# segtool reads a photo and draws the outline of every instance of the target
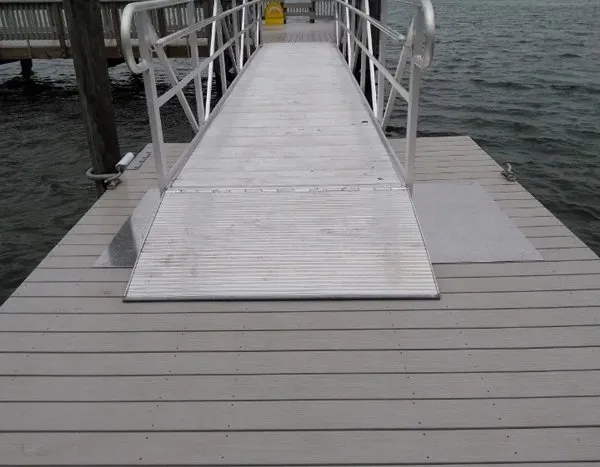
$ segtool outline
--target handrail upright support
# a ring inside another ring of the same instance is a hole
[[[407,186],[412,193],[414,182],[414,166],[416,150],[417,131],[417,127],[419,108],[419,100],[422,77],[422,70],[420,65],[417,60],[419,52],[423,49],[424,41],[424,18],[420,9],[414,17],[414,23],[411,65],[410,70],[409,97],[408,104],[407,117],[405,167],[405,179]]]
[[[240,46],[240,38],[236,38],[235,42],[235,46],[234,57],[235,55],[234,64],[235,64],[237,73],[241,72],[241,67],[238,58],[240,54],[241,47]],[[234,36],[237,36],[240,30],[239,23],[239,16],[237,11],[236,13],[232,15],[232,20],[233,32]],[[232,0],[232,7],[237,6],[237,0]]]
[[[412,52],[413,31],[414,23],[411,21],[408,32],[407,37],[401,52],[395,72],[394,77],[395,81],[399,82],[403,77],[409,57]],[[392,111],[398,94],[394,87],[392,87],[389,94],[381,126],[384,131],[388,126]]]
[[[339,4],[336,2],[334,5],[335,28],[336,46],[339,50],[340,44],[340,37],[339,16]]]
[[[369,58],[368,62],[369,64],[369,71],[371,94],[371,104],[375,115],[378,115],[378,110],[377,105],[378,101],[377,96],[377,92],[375,78],[375,65],[373,61]],[[371,24],[370,22],[366,21],[367,44],[368,50],[371,55],[374,55],[374,51]],[[370,11],[369,0],[363,0],[364,13],[370,17]]]
[[[150,19],[148,14],[145,12],[136,17],[135,23],[138,34],[138,40],[141,59],[144,63],[143,78],[146,96],[150,127],[151,131],[153,152],[158,178],[158,186],[161,194],[166,190],[167,165],[163,150],[164,140],[163,130],[158,99],[152,54],[150,47]]]
[[[197,120],[199,125],[205,120],[204,107],[204,99],[202,87],[201,76],[199,75],[194,78],[195,97],[197,109]],[[191,52],[191,57],[192,65],[194,69],[198,68],[200,65],[198,46],[198,37],[197,32],[190,33],[189,41]],[[186,7],[187,21],[189,27],[196,22],[196,9],[195,2],[192,0]]]
[[[255,4],[255,29],[256,27],[255,34],[255,50],[257,50],[260,46],[260,40],[261,18],[262,15],[261,10],[261,5],[259,4]]]
[[[210,62],[208,69],[207,86],[206,96],[205,115],[205,120],[207,120],[210,114],[211,108],[212,84],[213,80],[214,68],[214,60]],[[215,53],[216,45],[216,21],[211,24],[211,35],[210,42],[209,55],[211,56]],[[218,6],[219,4],[219,0],[213,0],[213,16],[217,15],[219,10]]]
[[[347,46],[347,61],[349,65],[352,63],[352,51],[351,34],[350,13],[350,9],[346,7],[346,20],[347,36],[346,40]],[[345,0],[346,5],[349,5],[349,0]]]
[[[252,36],[252,31],[251,26],[252,28],[251,8],[250,6],[246,6],[243,10],[248,10],[247,13],[246,22],[248,26],[248,30],[245,32],[246,38],[245,45],[246,43],[246,56],[249,58],[252,54],[250,42],[250,40]]]
[[[366,76],[366,64],[367,58],[365,52],[359,47],[361,61],[360,62],[360,79],[359,84],[361,89],[363,93],[365,92]],[[366,22],[367,21],[363,22],[363,27],[359,29],[360,36],[358,37],[359,41],[363,41],[362,40],[366,34]]]
[[[240,52],[239,64],[240,70],[244,68],[244,58],[245,42],[245,38],[246,34],[242,33],[240,40]],[[246,24],[246,0],[242,0],[243,7],[242,10],[242,15],[240,31],[244,31]]]
[[[221,95],[225,93],[227,89],[227,81],[225,61],[225,57],[224,53],[219,55],[219,66],[221,86]],[[216,33],[217,41],[217,45],[220,50],[223,46],[223,23],[224,19],[215,22],[217,29]]]
[[[376,115],[379,122],[382,122],[384,109],[385,80],[381,71],[378,68],[377,75],[377,110]],[[378,60],[386,67],[386,46],[387,48],[385,35],[380,32],[379,35],[379,55]],[[388,19],[388,0],[380,0],[380,22],[385,25],[387,25]]]

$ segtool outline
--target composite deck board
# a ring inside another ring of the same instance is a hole
[[[59,376],[55,377],[30,377],[24,378],[4,376],[0,377],[0,384],[4,390],[0,393],[0,402],[100,402],[215,401],[360,400],[405,400],[409,401],[430,400],[472,400],[481,399],[494,401],[503,399],[585,397],[600,396],[600,370],[584,371],[571,371],[514,372],[421,374],[417,373],[362,374],[254,375],[199,375],[80,377]]]
[[[210,312],[233,313],[242,311],[251,312],[281,312],[345,310],[359,312],[378,310],[455,310],[509,309],[520,310],[526,308],[596,307],[600,302],[600,290],[568,290],[513,292],[444,293],[439,301],[421,301],[345,300],[321,302],[317,300],[305,303],[298,301],[255,301],[247,302],[242,305],[225,301],[205,302],[182,302],[176,308],[168,303],[149,302],[145,305],[133,303],[124,308],[121,304],[122,298],[102,295],[82,297],[60,296],[30,297],[14,296],[8,299],[3,306],[3,311],[46,313],[112,313],[116,310],[126,313],[150,312],[155,313],[201,313]],[[83,267],[91,267],[85,261]],[[110,284],[107,290],[114,290]],[[70,289],[65,288],[65,294]]]
[[[261,351],[265,352],[307,350],[428,350],[451,349],[551,348],[600,346],[600,326],[565,327],[466,329],[445,329],[403,330],[399,329],[379,330],[333,330],[287,331],[283,330],[265,331],[217,331],[206,333],[201,331],[161,332],[116,332],[77,333],[51,332],[13,333],[4,336],[0,342],[0,352],[59,353],[70,353],[101,352],[107,349],[116,349],[120,352],[216,352]]]
[[[469,137],[419,138],[417,180],[480,181],[491,197],[540,251],[545,261],[433,265],[442,293],[440,302],[388,301],[197,303],[123,303],[121,297],[130,269],[93,268],[96,258],[154,181],[152,157],[138,170],[127,171],[121,185],[100,199],[0,309],[0,456],[0,464],[164,464],[353,465],[442,463],[446,465],[499,463],[591,467],[600,459],[600,433],[596,415],[600,398],[600,259],[519,184],[506,182],[499,168]],[[167,146],[171,163],[183,149],[182,145]],[[251,148],[245,163],[231,159],[241,169],[252,160]],[[402,156],[402,141],[391,142]]]
[[[556,371],[560,370],[583,371],[600,369],[600,347],[574,347],[569,348],[501,349],[398,350],[288,351],[188,352],[138,352],[124,353],[112,348],[100,353],[33,353],[17,352],[0,354],[0,376],[72,376],[175,375],[180,374],[205,375],[268,374],[307,374],[388,373],[455,373]]]
[[[590,326],[600,324],[600,306],[569,308],[524,308],[518,315],[512,310],[503,309],[477,310],[427,310],[426,314],[420,310],[371,311],[367,313],[347,311],[279,312],[224,313],[216,312],[194,313],[152,313],[148,312],[128,313],[116,311],[109,313],[82,313],[66,313],[56,314],[36,312],[36,308],[26,307],[22,299],[11,304],[22,306],[22,312],[7,312],[0,314],[0,328],[2,333],[47,332],[65,333],[72,332],[92,333],[107,332],[174,332],[253,331],[310,330],[379,329],[383,330],[406,329],[493,329]]]
[[[600,410],[600,397],[561,398],[479,399],[463,400],[433,400],[271,401],[151,402],[117,402],[39,403],[34,406],[27,403],[0,403],[0,431],[36,432],[44,431],[107,432],[215,431],[306,430],[405,430],[564,427],[567,419],[572,420],[568,427],[586,427],[599,425],[597,414]]]
[[[487,463],[596,461],[598,456],[598,440],[600,428],[553,428],[456,430],[366,431],[293,431],[154,433],[0,433],[0,444],[3,448],[2,462],[6,464],[31,463],[94,465],[118,464],[123,465],[157,464],[168,465],[178,456],[178,464],[199,465],[297,465],[310,464],[366,465],[395,463],[400,459],[407,463],[477,463],[485,459]]]

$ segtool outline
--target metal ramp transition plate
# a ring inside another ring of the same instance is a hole
[[[267,299],[430,298],[437,298],[439,294],[409,194],[405,188],[367,188],[355,191],[282,191],[226,192],[170,191],[166,193],[137,262],[125,298],[129,301]]]

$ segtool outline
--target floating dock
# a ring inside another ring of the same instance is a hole
[[[500,175],[501,168],[467,136],[418,139],[415,184],[476,182],[542,256],[540,260],[481,263],[433,263],[441,294],[440,301],[369,300],[122,303],[131,268],[93,267],[146,192],[158,183],[151,158],[138,170],[127,171],[122,184],[99,199],[0,309],[0,372],[0,463],[5,464],[69,464],[320,465],[550,463],[592,462],[598,458],[600,433],[597,418],[600,389],[600,259],[518,183],[509,183]],[[168,158],[175,160],[184,145],[171,145]],[[403,141],[391,141],[399,149]]]
[[[155,465],[342,466],[353,465],[596,465],[600,459],[600,258],[517,182],[506,180],[499,165],[468,136],[417,139],[410,190],[393,163],[412,147],[410,139],[386,139],[372,121],[384,111],[366,115],[361,97],[332,44],[301,44],[291,49],[276,44],[259,49],[195,143],[148,145],[124,174],[121,184],[101,197],[0,308],[0,465]],[[266,278],[234,255],[252,246],[267,251],[257,239],[271,238],[271,248],[294,251],[301,281],[312,277],[302,264],[311,263],[317,272],[333,262],[320,263],[310,245],[333,229],[341,238],[323,250],[323,259],[337,248],[347,252],[345,270],[341,260],[330,274],[330,283],[357,286],[327,297],[325,276],[299,289],[272,256],[270,266],[279,272]],[[300,63],[330,67],[328,89],[345,89],[332,116],[317,107],[333,104],[324,96],[286,97],[298,120],[279,108],[283,96],[269,104],[245,99],[238,91],[265,98],[264,90],[285,91],[283,70],[290,70],[291,87]],[[409,250],[428,255],[421,271],[432,271],[439,296],[414,299],[389,292],[406,291],[411,268],[396,272],[381,265],[361,269],[359,246],[365,248],[370,237],[375,248],[389,247],[390,257]],[[146,268],[147,275],[135,277],[155,239],[161,239],[160,216],[178,235],[169,239],[153,265],[189,265],[180,283],[163,276],[165,270]],[[320,214],[311,226],[328,230],[317,234],[298,222],[296,246],[287,230],[281,237],[256,236],[256,225],[278,228]],[[215,258],[221,258],[234,273],[232,281],[212,283],[219,296],[207,298],[211,277],[205,266],[222,275]],[[158,290],[162,281],[181,287],[167,297],[147,296],[144,286]],[[275,199],[297,208],[308,195],[315,197],[304,211],[273,208]],[[385,202],[401,193],[408,218],[398,220],[398,207]],[[168,212],[170,200],[182,195],[195,200],[178,205],[180,213]],[[130,281],[145,301],[124,301]],[[204,221],[202,230],[181,220],[187,215]],[[200,261],[197,252],[208,243],[214,254]],[[403,234],[416,228],[419,235],[402,245]],[[337,204],[320,203],[321,195],[346,200]],[[284,61],[288,66],[268,73],[270,63]],[[236,205],[220,204],[220,197],[234,195]],[[391,238],[378,243],[377,224]],[[256,107],[254,118],[244,117],[248,105]],[[233,232],[220,232],[220,221],[232,226]],[[165,187],[166,167],[175,175]],[[352,215],[371,212],[370,222]],[[291,296],[309,288],[308,297]],[[161,157],[150,157],[157,146]],[[252,277],[263,279],[252,288]]]

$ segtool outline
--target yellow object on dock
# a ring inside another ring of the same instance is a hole
[[[285,22],[285,13],[282,2],[271,2],[266,5],[264,16],[266,25],[283,25]]]

